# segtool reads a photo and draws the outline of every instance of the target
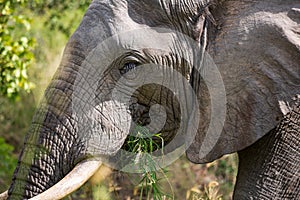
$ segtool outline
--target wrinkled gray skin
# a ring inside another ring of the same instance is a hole
[[[199,151],[209,119],[210,113],[209,95],[197,74],[172,55],[163,55],[159,52],[144,50],[129,54],[129,62],[166,64],[176,69],[188,79],[199,97],[201,118],[197,135],[193,143],[187,151],[187,156],[192,162],[201,163],[210,162],[228,153],[239,151],[251,145],[265,135],[267,141],[273,141],[274,135],[271,131],[285,118],[287,105],[280,107],[280,102],[290,102],[295,95],[299,94],[300,78],[300,1],[296,0],[226,1],[217,1],[212,5],[202,1],[178,0],[94,0],[87,11],[79,27],[67,44],[61,64],[55,76],[46,91],[44,99],[34,118],[9,191],[10,199],[18,199],[29,198],[43,192],[61,179],[79,162],[91,156],[87,150],[89,141],[82,138],[78,129],[76,116],[71,107],[75,81],[78,77],[84,60],[95,47],[107,38],[121,32],[146,27],[162,27],[178,31],[187,35],[204,46],[207,37],[207,50],[214,60],[222,76],[225,85],[227,101],[226,118],[222,134],[213,150],[204,158],[199,158]],[[240,167],[239,178],[235,193],[236,199],[271,199],[296,198],[299,193],[299,162],[295,159],[288,159],[289,164],[287,168],[292,169],[291,176],[268,176],[268,171],[262,175],[257,174],[262,165],[267,165],[269,170],[287,167],[272,161],[272,155],[281,153],[272,149],[282,140],[264,146],[262,142],[254,144],[257,151],[247,150],[240,153],[242,163]],[[172,140],[172,128],[176,129],[179,113],[178,103],[168,91],[150,86],[136,96],[136,107],[130,110],[133,119],[147,125],[147,117],[149,102],[154,101],[165,106],[170,119],[164,133],[166,141]],[[117,141],[111,140],[107,154],[113,154],[121,147],[128,133],[121,132],[109,119],[106,105],[100,102],[98,111],[102,117],[103,128],[99,135],[114,132]],[[114,70],[112,70],[97,88],[98,94],[109,94],[113,84]],[[271,183],[287,185],[281,193],[275,190]],[[120,69],[125,65],[121,61],[110,65],[111,69]],[[299,158],[299,144],[295,143],[293,155]],[[299,134],[299,119],[294,129],[291,133]],[[268,177],[267,190],[258,190],[266,187],[263,175]],[[207,36],[203,31],[206,23],[209,27]],[[270,160],[269,163],[252,161],[252,158],[256,160]],[[84,104],[87,96],[77,97]],[[208,4],[211,14],[205,8]],[[256,152],[269,152],[264,155]],[[248,179],[257,175],[257,179]],[[127,46],[121,42],[119,46]],[[126,117],[128,113],[120,114]],[[99,139],[99,146],[103,145]],[[266,159],[258,156],[267,156]]]

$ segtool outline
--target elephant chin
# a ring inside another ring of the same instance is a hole
[[[58,200],[63,198],[69,194],[73,192],[79,188],[98,170],[102,163],[101,161],[95,160],[90,160],[86,161],[82,161],[82,162],[77,164],[72,171],[68,174],[60,181],[47,190],[40,194],[30,199],[31,200]],[[0,195],[0,200],[6,200],[8,197],[8,193],[7,191],[1,194]]]

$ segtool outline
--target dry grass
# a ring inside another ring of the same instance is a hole
[[[237,170],[237,158],[236,153],[232,155],[226,156],[212,163],[200,165],[191,163],[183,156],[171,165],[168,168],[167,179],[163,178],[160,182],[160,185],[166,193],[171,194],[172,198],[165,197],[165,199],[186,200],[228,200],[232,199],[233,188],[235,183]],[[107,170],[104,170],[105,180],[101,174],[99,179],[94,177],[92,180],[79,190],[68,197],[68,199],[97,200],[140,200],[140,193],[139,182],[142,175],[136,174],[129,174],[117,171],[110,171],[110,173],[106,173]],[[99,182],[96,180],[102,180]]]

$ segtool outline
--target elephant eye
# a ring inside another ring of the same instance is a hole
[[[132,62],[128,63],[127,63],[123,66],[124,67],[120,69],[121,76],[122,75],[123,75],[132,70],[135,70],[138,65],[138,63]]]

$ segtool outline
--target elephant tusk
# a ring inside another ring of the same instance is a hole
[[[44,192],[30,199],[31,200],[58,200],[63,198],[74,191],[80,187],[98,170],[102,163],[101,161],[85,161],[76,165],[72,171],[68,174],[60,181],[50,188]]]
[[[8,197],[8,191],[6,191],[1,194],[0,195],[0,200],[6,200]]]

